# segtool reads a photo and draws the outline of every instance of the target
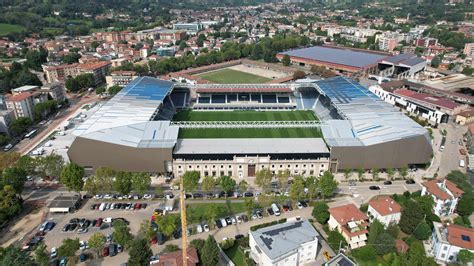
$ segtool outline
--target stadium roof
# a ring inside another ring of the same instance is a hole
[[[327,126],[322,126],[322,131],[325,139],[329,146],[364,146],[377,144],[422,135],[429,137],[427,130],[399,111],[389,104],[380,99],[374,94],[364,87],[349,78],[341,77],[337,77],[329,79],[314,82],[317,86],[319,91],[330,99],[340,115],[347,120],[327,120]]]
[[[286,54],[292,57],[297,57],[310,60],[314,60],[324,62],[360,68],[364,68],[378,63],[380,61],[388,57],[388,55],[367,52],[361,51],[357,51],[349,49],[345,49],[328,47],[318,46],[314,46],[312,47],[292,50],[281,53],[282,54]]]
[[[116,95],[106,103],[95,113],[83,123],[79,125],[73,134],[82,135],[101,130],[150,121],[156,113],[156,111],[162,103],[164,99],[171,91],[174,86],[174,83],[149,77],[139,77],[134,80],[125,87]]]
[[[298,221],[294,222],[289,222],[275,225],[263,228],[250,232],[257,245],[257,247],[271,259],[275,259],[290,252],[295,252],[304,244],[308,242],[314,241],[319,237],[319,233],[314,228],[308,221]]]
[[[381,63],[410,67],[417,65],[426,61],[426,60],[414,54],[408,53],[404,53],[406,54],[400,54],[389,57],[384,59]]]
[[[330,153],[324,142],[321,138],[266,138],[256,138],[252,139],[240,138],[235,139],[180,139],[178,140],[173,153],[178,155],[181,154],[275,154],[292,153],[296,154],[300,153]]]
[[[284,84],[201,84],[199,85],[195,85],[194,87],[197,93],[237,93],[241,92],[248,93],[262,93],[269,92],[274,93],[281,92],[288,93],[292,92],[291,86]]]

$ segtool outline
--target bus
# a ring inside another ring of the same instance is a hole
[[[33,138],[38,132],[36,129],[34,130],[33,130],[26,134],[24,138],[29,139]]]

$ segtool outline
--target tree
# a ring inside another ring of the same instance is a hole
[[[428,258],[425,254],[425,250],[422,243],[418,241],[413,241],[410,245],[410,247],[407,255],[403,258],[403,262],[402,265],[415,265],[432,266],[436,266],[437,264],[432,258]]]
[[[125,247],[129,247],[130,244],[133,239],[133,237],[131,233],[130,234],[130,229],[126,223],[122,220],[114,220],[113,223],[113,228],[114,230],[113,235],[113,239],[119,244]]]
[[[182,177],[183,186],[185,191],[193,191],[197,189],[199,183],[200,177],[200,173],[197,171],[186,171]]]
[[[201,264],[204,265],[218,265],[219,263],[219,248],[217,243],[213,236],[209,235],[205,242],[205,243],[202,249]]]
[[[432,197],[428,195],[424,195],[426,196],[419,196],[415,198],[416,203],[420,208],[422,211],[424,215],[428,215],[432,213],[433,207],[435,203]]]
[[[4,185],[0,190],[0,225],[4,224],[11,218],[18,214],[22,209],[22,201],[20,197],[13,188],[9,185]]]
[[[95,81],[94,75],[90,73],[84,73],[86,74],[81,74],[75,77],[75,78],[78,83],[80,88],[88,88],[93,86],[95,82],[94,79]]]
[[[99,255],[100,250],[102,250],[106,243],[106,239],[105,235],[99,232],[95,233],[89,238],[88,244],[91,248],[96,250],[97,258]]]
[[[77,63],[81,57],[81,55],[73,52],[74,53],[69,53],[63,57],[63,62],[66,64],[70,64]]]
[[[374,221],[370,224],[368,238],[367,243],[370,245],[372,245],[376,243],[376,241],[380,234],[384,233],[384,226],[381,222],[376,219],[374,219]]]
[[[235,180],[232,178],[228,176],[222,176],[219,182],[221,187],[226,194],[227,195],[233,190],[236,184]]]
[[[310,200],[311,200],[315,199],[319,192],[318,185],[318,180],[313,176],[311,176],[307,178],[305,183],[307,190],[307,195]]]
[[[261,188],[265,190],[265,189],[270,183],[272,179],[272,172],[268,169],[265,168],[256,172],[255,184]]]
[[[334,176],[328,171],[326,171],[320,178],[318,184],[321,194],[323,198],[330,197],[333,195],[335,190],[336,190],[338,183],[334,178]]]
[[[241,192],[245,192],[248,188],[249,186],[247,182],[248,181],[242,180],[241,180],[238,185],[239,189]]]
[[[393,168],[390,168],[386,169],[387,174],[390,180],[393,180],[395,174],[395,170]]]
[[[470,216],[474,211],[474,203],[473,205],[474,199],[474,193],[470,191],[469,191],[465,193],[464,193],[458,203],[457,207],[457,211],[459,215],[464,216]]]
[[[290,176],[290,172],[288,169],[284,171],[279,170],[276,175],[278,182],[280,187],[282,187],[286,185]]]
[[[272,198],[264,194],[260,194],[259,196],[258,194],[258,204],[262,207],[267,207],[271,205],[273,200],[272,199]]]
[[[28,117],[21,117],[17,119],[12,121],[10,126],[10,130],[11,132],[14,136],[18,136],[24,133],[33,123],[33,121]]]
[[[395,240],[392,236],[387,233],[382,233],[377,236],[377,237],[374,242],[374,247],[378,255],[383,255],[387,254],[391,252],[395,252],[396,250],[395,244]],[[369,235],[370,237],[370,232]]]
[[[155,236],[156,236],[156,231],[152,226],[151,221],[147,220],[145,220],[140,224],[139,235],[139,236],[149,241]]]
[[[44,243],[40,243],[34,252],[34,260],[38,265],[43,266],[49,266],[50,264],[50,255],[47,251],[46,249],[46,245]]]
[[[335,251],[339,251],[339,247],[341,247],[341,248],[347,245],[347,243],[344,237],[336,230],[331,230],[328,234],[328,240],[327,240],[330,247]]]
[[[36,159],[37,161],[37,168],[39,173],[43,176],[60,177],[64,164],[64,158],[60,155],[53,153],[49,155],[44,157],[40,157]]]
[[[432,231],[429,225],[423,220],[417,225],[413,232],[414,237],[418,239],[419,240],[427,240],[431,235]]]
[[[394,223],[390,223],[387,228],[386,231],[389,234],[394,238],[398,238],[400,231],[400,229],[398,225]]]
[[[37,165],[37,161],[32,157],[25,155],[26,156],[21,156],[18,160],[16,164],[16,167],[23,169],[27,174],[34,174]]]
[[[150,258],[153,254],[148,241],[147,240],[142,238],[138,238],[138,239],[133,240],[130,245],[129,252],[129,256],[130,256],[127,264],[130,265],[149,265]]]
[[[441,58],[440,60],[439,56],[436,56],[432,58],[431,62],[431,66],[435,68],[438,68],[440,63],[441,63]]]
[[[360,168],[359,168],[355,171],[357,171],[357,173],[359,181],[363,180],[364,172],[365,172],[364,169]]]
[[[116,175],[114,183],[114,189],[118,192],[124,195],[129,194],[132,189],[132,174],[129,172],[119,171]]]
[[[105,92],[106,90],[107,89],[103,86],[101,86],[97,88],[96,89],[95,91],[97,95],[99,95]]]
[[[164,252],[166,253],[173,252],[180,250],[180,249],[177,245],[169,244],[167,245],[166,245],[163,251]]]
[[[351,174],[352,170],[351,172],[351,169],[344,169],[344,176],[346,180],[350,178]]]
[[[379,172],[378,168],[373,168],[372,171],[373,180],[376,181],[380,180],[379,179]]]
[[[158,228],[160,228],[160,231],[166,236],[170,237],[175,230],[176,230],[177,226],[177,217],[174,215],[166,215],[159,217],[159,218],[157,222]]]
[[[3,174],[1,178],[1,182],[0,187],[6,186],[8,185],[12,187],[16,193],[16,194],[20,195],[23,190],[25,182],[26,182],[27,173],[23,169],[16,167],[9,167],[3,171]]]
[[[66,87],[68,91],[72,92],[76,92],[80,90],[81,88],[79,82],[74,78],[67,78],[65,82],[65,87]]]
[[[300,200],[304,198],[306,196],[304,192],[305,184],[304,180],[301,176],[297,176],[293,178],[293,183],[290,188],[289,193],[289,197],[294,200]]]
[[[29,266],[34,265],[34,264],[30,256],[19,248],[16,247],[12,245],[7,246],[9,247],[3,248],[5,247],[0,247],[0,265],[6,265],[4,266],[15,265]]]
[[[79,193],[79,195],[84,185],[83,176],[84,178],[84,168],[72,162],[63,167],[63,168],[60,175],[60,182],[63,184],[67,187],[69,191],[75,191]]]
[[[282,59],[282,64],[285,66],[289,66],[291,62],[290,57],[286,54],[285,54]]]
[[[408,234],[412,234],[416,227],[421,221],[423,218],[423,212],[419,206],[413,202],[411,203],[413,204],[408,204],[403,208],[400,221],[399,223],[400,229],[404,232]]]
[[[192,239],[194,240],[190,241],[189,245],[195,248],[197,251],[199,258],[203,257],[202,256],[202,250],[204,246],[205,242],[205,240],[203,239]]]
[[[253,198],[245,198],[244,201],[245,207],[247,211],[247,213],[250,217],[250,215],[254,209],[255,209],[256,205]]]
[[[80,243],[79,238],[72,239],[66,238],[67,239],[63,239],[61,246],[59,247],[57,252],[59,257],[65,257],[69,258],[75,255],[75,253],[79,250],[80,246]]]
[[[473,261],[474,261],[474,253],[466,249],[463,249],[459,251],[457,255],[457,260],[464,265],[469,265],[467,264]]]
[[[137,192],[138,193],[142,194],[146,192],[148,190],[151,183],[151,178],[149,174],[145,173],[133,173],[132,176],[132,184],[133,190]]]
[[[312,213],[312,215],[319,223],[324,225],[328,220],[330,215],[328,211],[329,207],[325,202],[315,202],[314,205]]]
[[[408,174],[408,169],[407,167],[403,167],[399,169],[399,173],[402,178],[405,179],[406,179],[406,178]]]
[[[114,85],[110,87],[109,87],[107,91],[108,91],[109,94],[113,96],[114,95],[115,95],[122,90],[122,87],[118,85]]]
[[[201,185],[201,189],[206,192],[209,192],[213,190],[215,186],[215,182],[214,177],[210,176],[204,176]]]
[[[306,76],[305,72],[300,70],[296,70],[293,74],[293,79],[296,79],[294,80],[304,78]]]
[[[364,262],[366,262],[373,261],[377,254],[375,249],[374,246],[370,245],[367,245],[362,247],[354,249],[352,252],[352,255],[356,258]]]

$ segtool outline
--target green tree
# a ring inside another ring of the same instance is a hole
[[[43,176],[60,177],[64,164],[64,158],[60,155],[53,153],[49,155],[44,157],[40,157],[36,159],[38,172],[40,174]]]
[[[339,247],[341,247],[341,248],[347,245],[347,243],[344,237],[336,230],[332,230],[328,233],[328,237],[327,241],[329,246],[335,251],[339,251]]]
[[[367,242],[370,246],[371,245],[375,244],[380,234],[384,233],[384,226],[381,222],[376,219],[374,219],[374,221],[370,224],[368,238]]]
[[[133,239],[133,235],[130,233],[130,229],[126,223],[124,221],[120,220],[114,220],[113,223],[113,231],[114,229],[113,235],[113,239],[119,244],[123,246],[128,248],[130,244]]]
[[[8,247],[4,248],[5,247],[0,247],[0,265],[10,266],[11,265],[15,265],[30,266],[34,265],[34,264],[30,256],[19,248],[12,246],[14,245],[9,245]]]
[[[474,253],[466,249],[463,249],[458,252],[457,259],[463,265],[467,265],[471,262],[474,261]]]
[[[0,190],[0,225],[4,224],[11,218],[18,214],[22,209],[22,201],[20,197],[10,185],[4,185]]]
[[[81,74],[75,77],[76,81],[78,82],[80,89],[92,87],[93,86],[95,82],[94,79],[94,75],[89,73],[84,73],[86,74]]]
[[[81,55],[77,53],[69,53],[63,57],[63,63],[68,64],[70,64],[77,63],[81,57]]]
[[[217,243],[213,236],[209,235],[205,242],[205,243],[202,249],[201,264],[204,265],[218,265],[219,261],[219,248]]]
[[[10,125],[10,129],[11,133],[15,136],[19,136],[24,133],[25,133],[28,128],[33,124],[33,122],[30,118],[26,117],[21,117],[12,121]]]
[[[474,193],[470,191],[469,191],[465,193],[464,193],[458,203],[457,207],[457,211],[459,215],[464,216],[470,216],[474,211],[474,203],[473,205],[474,199]]]
[[[117,85],[114,85],[110,87],[109,86],[108,90],[107,90],[110,95],[115,95],[122,90],[122,87]]]
[[[328,211],[329,207],[325,202],[315,202],[314,205],[312,213],[312,215],[319,223],[324,225],[328,220],[330,215]]]
[[[139,236],[149,241],[155,236],[156,236],[156,230],[152,227],[151,223],[152,222],[148,220],[144,220],[140,225],[139,234]]]
[[[149,188],[151,183],[151,179],[150,175],[146,173],[141,172],[139,173],[133,173],[132,176],[132,184],[133,190],[137,192],[137,193],[144,194]]]
[[[379,179],[379,169],[377,168],[373,168],[372,171],[373,180],[376,181],[380,180]]]
[[[435,68],[438,68],[440,63],[441,63],[441,58],[440,60],[439,56],[436,56],[432,58],[431,62],[431,66]]]
[[[394,223],[390,223],[387,228],[386,231],[389,234],[394,238],[397,239],[399,235],[400,231],[400,229],[398,225]]]
[[[432,258],[428,258],[425,254],[425,250],[422,243],[418,241],[413,241],[410,245],[407,255],[403,258],[402,265],[415,265],[432,266],[436,266],[437,264]]]
[[[396,251],[395,243],[395,239],[392,236],[387,233],[380,233],[375,240],[374,245],[375,250],[378,255],[384,255]],[[369,235],[370,237],[370,232]]]
[[[173,215],[160,216],[157,222],[158,228],[160,228],[160,231],[166,236],[170,237],[175,230],[176,230],[177,226],[177,217]]]
[[[142,238],[138,238],[138,239],[133,240],[130,245],[129,252],[129,259],[127,264],[130,265],[149,265],[150,259],[150,258],[153,254],[148,241],[147,240]]]
[[[352,255],[359,260],[360,260],[364,262],[368,262],[373,261],[377,254],[375,249],[374,246],[370,245],[367,245],[362,247],[354,249],[352,252]]]
[[[183,186],[185,191],[195,191],[198,187],[199,182],[200,178],[200,173],[197,171],[186,171],[182,177]]]
[[[276,175],[278,182],[278,183],[280,187],[283,187],[288,184],[287,183],[290,176],[290,172],[288,169],[284,171],[279,170]]]
[[[95,91],[97,95],[99,95],[105,92],[106,90],[107,89],[103,86],[101,86],[97,88],[96,89]]]
[[[72,162],[63,167],[63,168],[60,175],[60,182],[67,187],[69,191],[74,191],[80,194],[80,192],[82,189],[84,185],[83,176],[84,178],[84,168]]]
[[[262,169],[256,172],[255,183],[258,186],[264,190],[267,188],[270,183],[272,179],[272,172],[268,169],[264,168],[266,169]]]
[[[106,239],[105,235],[99,232],[95,233],[89,238],[88,244],[90,247],[91,248],[95,250],[96,252],[97,258],[99,255],[100,250],[102,250],[106,243]]]
[[[413,232],[414,237],[418,239],[419,240],[426,240],[431,236],[432,232],[432,230],[428,224],[423,220],[417,225]]]
[[[365,172],[363,168],[359,168],[355,171],[357,171],[358,179],[359,181],[363,180],[364,172]]]
[[[351,172],[351,169],[344,169],[344,176],[346,180],[350,178],[351,174],[352,170]]]
[[[114,183],[114,189],[118,192],[124,195],[129,194],[132,189],[132,173],[129,172],[119,171],[116,175]]]
[[[408,234],[412,234],[418,224],[422,221],[423,217],[423,212],[419,206],[419,205],[414,202],[411,203],[413,204],[408,204],[403,208],[400,221],[399,223],[400,229],[404,232]]]
[[[68,91],[72,92],[76,92],[80,90],[81,88],[79,82],[74,78],[67,78],[65,82],[65,87],[66,87]]]
[[[334,193],[337,187],[338,183],[334,178],[334,176],[328,171],[326,171],[320,178],[318,184],[321,194],[324,198],[331,197]]]
[[[311,176],[307,178],[305,184],[308,191],[307,194],[308,198],[311,200],[315,199],[319,192],[318,184],[318,180],[313,176]]]
[[[393,168],[390,168],[386,169],[387,174],[390,180],[393,180],[395,174],[395,170]]]
[[[282,64],[285,66],[289,66],[291,62],[290,57],[286,54],[285,54],[282,59]]]
[[[406,178],[408,175],[408,169],[407,167],[403,167],[399,169],[399,173],[400,175],[403,179],[407,179]]]
[[[226,194],[227,196],[233,190],[236,184],[235,180],[232,178],[228,176],[222,176],[219,182],[221,187]]]
[[[247,214],[250,216],[253,210],[255,209],[256,205],[253,198],[245,198],[244,201],[245,207],[247,211]]]
[[[264,194],[260,194],[259,196],[258,194],[258,203],[260,206],[261,207],[267,207],[271,205],[273,200],[272,199],[272,198]]]
[[[300,200],[304,198],[306,196],[304,192],[305,184],[304,179],[300,176],[295,176],[293,180],[293,183],[290,188],[289,193],[289,197],[294,200]]]
[[[205,176],[202,181],[201,188],[203,191],[208,192],[212,191],[215,187],[215,182],[214,177],[209,176]]]
[[[16,167],[9,167],[4,170],[1,179],[1,187],[9,185],[10,186],[15,190],[16,194],[20,195],[23,190],[25,182],[26,182],[27,173],[23,169]]]
[[[66,238],[67,239],[63,239],[61,246],[60,245],[57,252],[59,257],[65,257],[69,258],[74,256],[77,251],[78,251],[80,247],[80,243],[79,238],[72,239]]]
[[[204,246],[205,242],[205,240],[203,239],[194,239],[188,244],[192,247],[194,247],[197,251],[199,259],[200,258],[202,257],[202,250]]]
[[[180,250],[180,249],[177,245],[169,244],[167,245],[166,245],[163,251],[163,252],[167,253],[174,252]]]
[[[16,167],[23,169],[27,174],[31,175],[35,173],[35,170],[37,166],[37,162],[35,159],[35,158],[25,155],[19,158],[16,164]]]
[[[306,75],[307,74],[303,71],[301,70],[298,70],[294,71],[293,75],[293,79],[301,79],[305,77]]]
[[[46,245],[43,243],[42,243],[38,245],[34,252],[34,260],[38,265],[43,266],[49,266],[50,264],[50,255],[48,251],[46,249]]]
[[[248,189],[249,185],[247,182],[248,181],[242,180],[241,180],[238,185],[239,189],[241,192],[245,192]]]

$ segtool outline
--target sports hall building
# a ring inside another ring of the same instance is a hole
[[[241,178],[255,175],[256,171],[266,168],[274,172],[289,170],[294,175],[319,175],[328,170],[333,171],[348,168],[398,168],[413,164],[427,164],[432,156],[431,141],[427,130],[420,126],[350,78],[339,77],[323,80],[286,84],[225,84],[219,85],[211,84],[191,85],[170,82],[149,77],[138,77],[92,115],[74,131],[75,139],[68,152],[70,160],[83,166],[90,171],[102,167],[109,167],[119,170],[173,174],[177,177],[190,170],[200,171],[202,176],[217,176],[228,175]],[[181,109],[192,109],[196,112],[205,112],[209,110],[256,110],[264,112],[268,110],[287,112],[294,110],[312,110],[320,121],[231,121],[207,122],[195,121],[187,122],[173,121],[174,114]],[[244,127],[271,128],[302,127],[311,130],[319,130],[323,137],[231,138],[190,138],[180,137],[180,131],[191,128],[236,129]]]

